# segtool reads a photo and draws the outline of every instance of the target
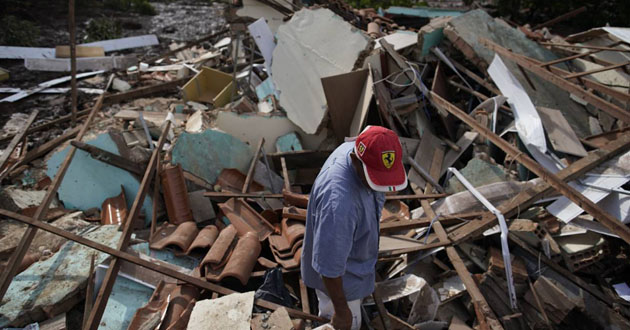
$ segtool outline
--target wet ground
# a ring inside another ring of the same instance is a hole
[[[123,37],[147,34],[157,34],[161,45],[148,48],[131,50],[125,53],[133,52],[142,56],[153,56],[165,52],[172,41],[183,42],[196,39],[218,31],[225,25],[224,12],[227,7],[227,3],[216,3],[204,1],[194,1],[151,2],[158,14],[154,16],[144,16],[133,13],[125,13],[102,10],[96,11],[80,10],[77,19],[77,34],[80,41],[85,35],[85,30],[90,20],[99,17],[110,17],[121,22]],[[0,125],[3,129],[2,135],[13,132],[34,108],[40,110],[35,125],[70,113],[70,95],[47,95],[35,94],[15,103],[0,103]],[[29,88],[46,81],[67,75],[70,73],[28,71],[23,66],[23,60],[0,60],[0,66],[10,71],[11,79],[0,83],[0,87],[10,87]],[[51,47],[67,43],[68,37],[66,16],[63,8],[49,8],[58,12],[54,19],[42,19],[40,23],[40,38],[37,47]],[[31,135],[31,148],[45,141],[51,137],[62,133],[62,128]],[[90,107],[88,103],[96,97],[92,95],[84,95],[79,92],[79,110]],[[92,86],[81,80],[78,87],[101,88],[105,86]],[[5,148],[6,143],[0,143],[0,149]],[[1,99],[7,94],[0,94]]]

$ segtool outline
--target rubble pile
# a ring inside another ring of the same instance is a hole
[[[317,296],[301,279],[300,267],[310,189],[326,158],[345,138],[356,136],[368,125],[386,126],[400,137],[409,183],[407,190],[388,193],[381,216],[376,291],[362,303],[363,329],[630,329],[630,188],[630,71],[630,27],[599,27],[567,36],[554,35],[551,25],[583,13],[584,9],[531,28],[492,16],[479,5],[432,3],[434,7],[354,9],[343,1],[316,1],[311,7],[288,1],[246,1],[225,11],[225,26],[194,41],[168,44],[169,50],[155,57],[144,51],[161,43],[154,34],[78,45],[73,61],[69,47],[33,48],[0,46],[0,58],[23,60],[27,70],[66,72],[76,63],[77,91],[86,102],[67,115],[41,120],[43,109],[14,114],[4,125],[0,158],[0,298],[0,327],[22,327],[35,323],[41,328],[182,329],[314,329],[329,321],[317,316]],[[11,88],[10,72],[1,71],[0,105],[16,105],[26,99],[46,97],[54,107],[64,102],[73,73],[26,88]]]

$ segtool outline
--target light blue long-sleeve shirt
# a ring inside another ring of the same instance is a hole
[[[377,260],[379,237],[379,220],[385,200],[384,194],[372,190],[363,183],[353,167],[350,155],[355,143],[347,142],[338,147],[328,158],[314,182],[309,201],[301,262],[301,274],[306,286],[327,292],[320,276],[332,278],[342,277],[344,291],[347,301],[364,298],[374,291],[375,265]]]

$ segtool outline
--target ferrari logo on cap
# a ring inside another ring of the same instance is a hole
[[[362,157],[366,149],[366,146],[362,143],[364,142],[360,142],[357,150],[359,154],[359,156],[361,156]]]
[[[382,152],[382,159],[384,166],[388,169],[389,169],[393,166],[395,159],[395,152],[393,151],[386,151]]]

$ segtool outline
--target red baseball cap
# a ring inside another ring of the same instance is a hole
[[[360,135],[356,138],[355,143],[354,151],[357,156],[362,162],[366,178],[369,185],[372,189],[381,192],[399,191],[405,189],[407,185],[407,176],[402,161],[402,148],[398,137],[392,130],[379,126],[367,126]]]

